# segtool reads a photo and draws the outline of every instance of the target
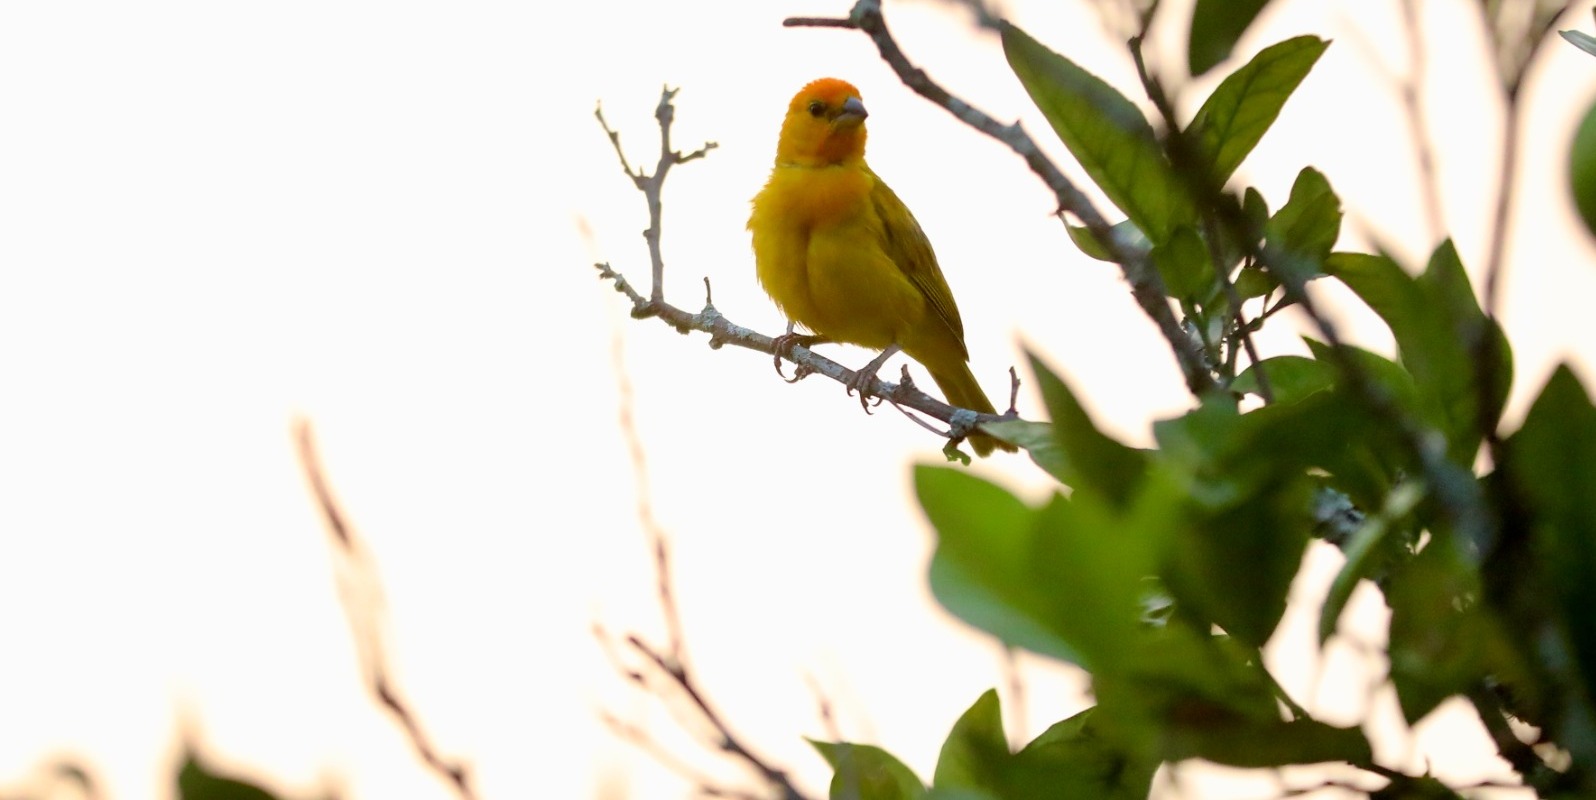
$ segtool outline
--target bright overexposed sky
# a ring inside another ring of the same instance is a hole
[[[834,74],[858,85],[871,112],[870,160],[927,229],[960,305],[976,374],[994,397],[1031,346],[1068,378],[1108,429],[1135,443],[1189,402],[1170,355],[1111,267],[1076,254],[1051,212],[1051,198],[1015,156],[904,89],[858,32],[783,29],[786,15],[846,15],[847,1],[595,3],[10,3],[0,7],[0,642],[0,787],[20,784],[58,754],[82,760],[115,798],[167,797],[178,739],[190,734],[213,756],[291,793],[334,787],[349,797],[450,797],[368,696],[340,604],[325,534],[293,455],[292,421],[313,424],[329,478],[380,569],[395,678],[441,751],[470,762],[481,797],[683,797],[684,783],[601,727],[600,710],[642,727],[707,771],[719,769],[601,657],[591,626],[662,636],[630,459],[618,423],[617,359],[629,382],[656,515],[674,543],[675,582],[693,665],[730,722],[818,793],[828,773],[800,736],[824,736],[812,684],[833,702],[844,736],[884,745],[927,776],[947,727],[983,690],[1006,680],[999,648],[938,609],[925,584],[931,539],[908,490],[911,464],[939,461],[940,442],[888,408],[868,417],[832,382],[781,383],[766,358],[633,319],[591,266],[604,260],[646,286],[645,209],[592,115],[599,101],[634,164],[652,169],[659,145],[652,115],[662,83],[679,87],[675,146],[719,142],[708,158],[673,170],[664,194],[668,300],[697,309],[706,276],[723,314],[769,334],[784,324],[755,282],[745,226],[748,200],[765,178],[786,99],[808,79]],[[1407,130],[1388,77],[1408,69],[1396,4],[1279,2],[1239,44],[1241,58],[1292,34],[1315,33],[1335,42],[1241,171],[1278,208],[1302,165],[1323,170],[1348,206],[1345,247],[1370,247],[1369,231],[1414,266],[1430,248]],[[1585,321],[1596,287],[1592,239],[1577,227],[1561,181],[1568,138],[1596,89],[1596,60],[1553,41],[1532,83],[1502,314],[1519,363],[1511,419],[1560,358],[1596,377],[1596,344]],[[1473,2],[1427,0],[1427,134],[1436,147],[1446,223],[1475,274],[1483,262],[1500,131]],[[1020,118],[1071,175],[1080,176],[1007,69],[998,44],[947,3],[887,2],[887,16],[907,52],[946,86],[1002,119]],[[1131,93],[1131,64],[1087,4],[1014,0],[1004,6],[1021,27]],[[1079,674],[1024,656],[1026,739],[1085,703]],[[1489,769],[1464,745],[1430,752],[1406,739],[1388,757],[1411,768]],[[971,468],[1036,498],[1049,484],[1020,456],[998,456]],[[1289,686],[1339,720],[1362,683]],[[1390,347],[1367,313],[1344,301],[1334,307],[1359,342]],[[1289,323],[1262,343],[1270,353],[1302,351]],[[1204,78],[1180,102],[1189,114],[1215,82]],[[1380,600],[1360,603],[1378,641]],[[869,353],[834,347],[843,363],[863,364]],[[1019,411],[1040,415],[1027,385]],[[1306,646],[1284,636],[1277,658]]]

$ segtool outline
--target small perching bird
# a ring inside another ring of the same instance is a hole
[[[793,97],[781,129],[774,168],[764,188],[754,197],[749,225],[760,284],[791,322],[803,325],[817,334],[805,341],[850,343],[882,352],[859,372],[865,381],[899,350],[924,365],[951,405],[985,413],[996,411],[970,371],[960,315],[927,237],[900,198],[865,164],[866,111],[857,89],[843,80],[824,78],[809,83]],[[968,438],[977,455],[986,456],[996,447],[1013,452],[1014,447],[977,431]]]

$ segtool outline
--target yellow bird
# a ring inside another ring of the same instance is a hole
[[[865,163],[866,111],[857,89],[843,80],[824,78],[809,83],[793,97],[781,129],[774,168],[764,188],[754,197],[749,225],[760,284],[792,323],[802,324],[817,335],[805,341],[847,343],[883,351],[860,372],[871,377],[899,349],[925,366],[951,405],[985,413],[996,412],[969,368],[962,323],[952,294],[925,233],[902,201]],[[996,447],[1013,452],[1015,447],[975,432],[968,439],[976,454],[986,456]]]

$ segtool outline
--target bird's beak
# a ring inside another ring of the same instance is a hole
[[[861,100],[856,97],[849,97],[843,104],[834,121],[837,124],[857,124],[867,118],[868,114]]]

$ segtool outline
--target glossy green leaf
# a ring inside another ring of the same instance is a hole
[[[1228,76],[1207,99],[1194,117],[1190,129],[1203,162],[1210,165],[1212,186],[1223,186],[1277,118],[1286,101],[1300,84],[1328,46],[1328,42],[1313,36],[1300,36],[1273,45],[1258,53],[1249,63]]]
[[[1000,787],[1010,754],[1003,728],[999,698],[995,689],[989,689],[958,719],[943,744],[935,770],[933,784],[936,788],[961,787],[984,789]]]
[[[1064,481],[1074,489],[1098,492],[1122,507],[1127,502],[1146,468],[1146,458],[1144,454],[1113,439],[1099,430],[1066,384],[1035,356],[1029,358],[1036,382],[1040,388],[1050,416],[1056,441],[1064,453],[1068,474]]]
[[[829,791],[830,800],[917,800],[926,794],[925,786],[909,768],[891,754],[876,746],[841,742],[836,743],[808,740],[834,769]]]
[[[1229,57],[1238,39],[1267,4],[1268,0],[1198,0],[1194,7],[1188,43],[1188,63],[1191,76],[1199,76]]]
[[[1165,241],[1177,225],[1193,221],[1196,215],[1182,181],[1173,173],[1153,130],[1140,110],[1109,84],[1041,44],[1013,24],[1003,22],[1001,29],[1002,44],[1012,69],[1067,148],[1106,195],[1155,244]]]

